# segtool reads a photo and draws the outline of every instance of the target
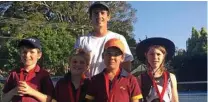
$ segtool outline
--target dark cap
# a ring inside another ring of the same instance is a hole
[[[93,3],[89,8],[89,10],[88,10],[91,15],[92,10],[95,8],[103,8],[101,7],[105,8],[109,13],[110,9],[109,8],[104,2],[100,1],[97,1]]]
[[[40,40],[39,39],[30,37],[31,38],[28,38],[24,39],[19,42],[18,47],[24,46],[28,46],[33,48],[37,48],[41,50],[42,46],[41,48]]]

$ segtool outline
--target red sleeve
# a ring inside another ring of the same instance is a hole
[[[54,98],[55,95],[54,90],[55,92],[54,86],[50,77],[49,73],[45,73],[45,75],[42,80],[41,85],[42,83],[41,88],[42,90],[41,91],[42,93],[50,96]]]
[[[61,99],[64,97],[62,97],[63,93],[62,93],[60,93],[61,89],[61,87],[65,87],[61,84],[61,79],[56,83],[55,90],[55,98],[57,102],[60,102],[65,99]],[[64,93],[65,94],[69,95],[68,94],[68,93]],[[67,90],[66,88],[65,90]],[[65,100],[66,102],[66,99]]]
[[[131,99],[136,100],[143,98],[142,97],[141,90],[137,80],[136,77],[132,76],[130,84],[132,85],[130,85],[131,87]]]
[[[137,77],[137,81],[141,89],[141,86],[142,88],[141,82],[141,75]]]
[[[95,93],[96,87],[94,85],[96,84],[93,82],[96,82],[92,80],[94,79],[88,81],[88,86],[86,96],[85,98],[89,100],[94,100],[95,95],[96,91]]]
[[[15,82],[16,82],[15,77],[15,73],[13,72],[11,72],[6,81],[4,85],[4,87],[2,91],[4,92],[2,93],[7,93],[8,92],[14,88],[16,87]]]

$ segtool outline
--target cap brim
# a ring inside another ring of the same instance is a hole
[[[166,61],[170,60],[173,56],[175,52],[175,46],[173,42],[168,39],[164,38],[156,37],[154,38],[149,38],[145,40],[144,40],[137,44],[136,51],[136,55],[138,59],[139,60],[143,63],[145,63],[146,58],[145,57],[145,53],[148,49],[150,46],[154,45],[158,45],[163,46],[166,50],[167,52]]]

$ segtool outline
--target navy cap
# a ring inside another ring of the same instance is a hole
[[[39,39],[30,37],[31,38],[28,38],[24,39],[19,42],[18,47],[24,46],[28,46],[33,48],[37,48],[41,50],[42,46],[41,48],[40,40]]]
[[[90,15],[92,11],[92,9],[96,8],[100,8],[103,7],[109,12],[110,11],[109,7],[103,2],[101,1],[97,1],[95,2],[90,6],[88,12],[89,10]]]

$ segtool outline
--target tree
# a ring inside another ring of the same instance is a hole
[[[180,81],[204,81],[208,79],[206,78],[207,72],[207,37],[207,33],[205,29],[202,26],[201,31],[198,32],[193,26],[192,31],[192,33],[190,38],[188,38],[187,43],[187,51],[181,49],[177,49],[176,51],[176,55],[173,59],[171,65],[175,68],[177,73],[176,74],[179,82]],[[196,87],[198,87],[197,85]]]
[[[199,33],[193,26],[192,31],[192,33],[190,38],[188,38],[187,43],[187,53],[190,55],[200,54],[200,55],[208,53],[207,52],[207,33],[205,28],[202,28],[200,32]]]
[[[8,41],[6,43],[7,52],[9,52],[8,55],[9,56],[8,63],[3,66],[8,69],[8,70],[15,67],[15,68],[19,66],[20,65],[19,60],[17,45],[20,39],[28,37],[34,36],[40,39],[43,47],[43,52],[42,61],[39,63],[43,66],[48,69],[52,70],[52,72],[57,72],[57,74],[60,74],[64,72],[64,69],[68,62],[68,56],[69,56],[72,49],[73,49],[73,45],[75,41],[75,38],[66,30],[68,26],[65,26],[68,24],[65,24],[61,23],[57,25],[60,27],[54,27],[53,24],[42,24],[42,27],[38,25],[36,25],[30,22],[35,22],[33,21],[28,21],[27,23],[28,27],[33,27],[25,34],[21,33],[17,33],[16,35],[16,39],[11,39]]]
[[[35,36],[42,40],[43,46],[43,53],[44,55],[41,64],[53,71],[60,73],[64,73],[63,72],[62,68],[67,66],[67,58],[73,48],[73,44],[76,38],[82,34],[86,34],[92,30],[92,25],[91,27],[89,16],[87,12],[88,8],[94,2],[88,1],[83,2],[67,1],[25,1],[21,2],[13,1],[9,3],[7,2],[0,2],[0,6],[3,3],[9,7],[1,13],[0,22],[0,36],[12,37],[10,39],[6,40],[2,43],[5,50],[4,55],[8,56],[8,61],[0,67],[7,68],[4,70],[9,70],[17,66],[18,58],[17,53],[18,51],[16,46],[19,40],[23,38],[31,36]],[[132,30],[133,32],[133,27],[132,23],[136,20],[135,14],[136,10],[132,8],[128,3],[124,2],[106,2],[112,9],[112,20],[109,24],[109,29],[122,34],[126,37],[128,43],[134,46],[136,42],[133,37]],[[119,8],[116,7],[119,6]]]
[[[133,23],[136,22],[137,18],[136,17],[136,9],[132,8],[131,5],[124,1],[117,2],[113,1],[109,2],[106,3],[109,5],[111,12],[111,21],[109,23],[109,29],[118,33],[122,34],[127,40],[127,44],[128,42],[129,46],[134,47],[136,46],[136,42],[134,38],[134,34],[132,33],[133,31]]]

